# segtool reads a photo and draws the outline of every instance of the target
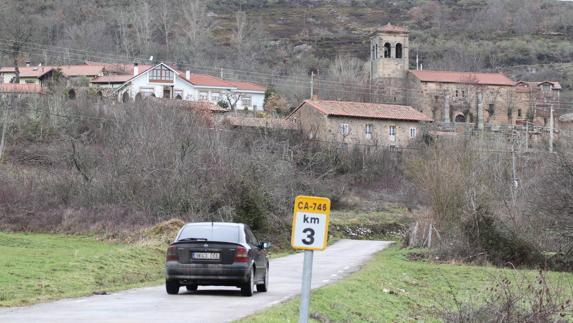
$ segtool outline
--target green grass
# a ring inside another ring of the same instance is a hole
[[[331,211],[331,223],[336,224],[381,224],[404,223],[408,223],[404,216],[405,210],[400,208],[395,208],[385,211],[368,212],[346,211]]]
[[[93,237],[71,236],[47,234],[0,233],[0,306],[11,306],[24,305],[59,298],[87,295],[97,292],[107,292],[159,282],[163,275],[164,251],[156,248],[100,241]]]
[[[436,311],[453,305],[453,293],[460,300],[480,301],[485,293],[485,289],[501,277],[527,277],[533,279],[538,272],[530,270],[512,270],[487,267],[447,264],[440,264],[423,261],[411,261],[406,258],[408,251],[393,247],[380,253],[360,271],[337,283],[312,291],[311,315],[323,321],[346,322],[395,322],[424,320],[437,322]],[[295,298],[259,314],[246,318],[243,322],[297,322],[299,299]],[[549,273],[548,279],[563,286],[567,297],[572,297],[573,274]]]
[[[350,211],[333,211],[331,214],[330,237],[329,242],[334,242],[340,239],[346,238],[353,239],[380,240],[399,240],[403,238],[403,232],[409,223],[409,219],[404,216],[405,210],[400,208],[394,208],[383,211],[370,212]]]

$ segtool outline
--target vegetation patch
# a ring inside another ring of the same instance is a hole
[[[398,208],[373,212],[368,212],[336,211],[332,212],[331,218],[330,235],[335,239],[344,238],[362,240],[399,240],[403,239],[408,228],[408,220],[404,215],[405,210]]]
[[[83,296],[93,294],[103,294],[117,290],[130,288],[158,282],[163,277],[164,249],[127,244],[99,241],[95,237],[45,234],[11,233],[0,232],[0,293],[0,306],[20,306],[59,298]]]
[[[424,320],[429,321],[441,321],[456,310],[458,304],[465,304],[469,301],[476,306],[487,304],[493,289],[501,289],[500,284],[514,283],[518,281],[535,281],[539,276],[538,271],[501,269],[493,267],[484,267],[435,263],[424,261],[410,261],[406,258],[411,251],[392,247],[380,253],[360,271],[337,283],[313,291],[310,312],[314,321],[325,322],[398,322]],[[547,286],[554,292],[555,303],[563,304],[565,311],[565,316],[559,319],[569,320],[573,318],[566,302],[573,297],[573,274],[566,273],[549,273],[545,275]],[[256,315],[244,319],[243,322],[297,322],[300,299],[296,298]],[[566,286],[562,290],[556,286]],[[525,288],[520,292],[527,293]],[[562,314],[555,311],[556,316]]]

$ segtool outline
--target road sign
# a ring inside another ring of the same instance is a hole
[[[305,250],[325,250],[328,239],[328,230],[330,214],[330,202],[329,198],[305,196],[297,196],[294,205],[294,213],[292,226],[291,245],[294,249]]]

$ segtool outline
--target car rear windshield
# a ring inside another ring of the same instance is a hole
[[[226,226],[208,225],[191,225],[185,227],[181,233],[178,240],[189,238],[206,239],[209,241],[217,241],[224,242],[239,243],[239,226],[232,226],[224,225]]]

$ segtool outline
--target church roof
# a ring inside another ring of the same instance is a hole
[[[390,23],[388,23],[388,24],[381,28],[380,31],[381,32],[394,33],[407,33],[409,32],[407,28],[405,27],[394,25],[393,25]]]
[[[416,70],[414,71],[409,71],[417,78],[423,82],[451,83],[470,84],[490,85],[509,86],[514,86],[515,82],[510,79],[505,75],[501,73],[488,73],[466,72],[439,71],[423,70]]]

